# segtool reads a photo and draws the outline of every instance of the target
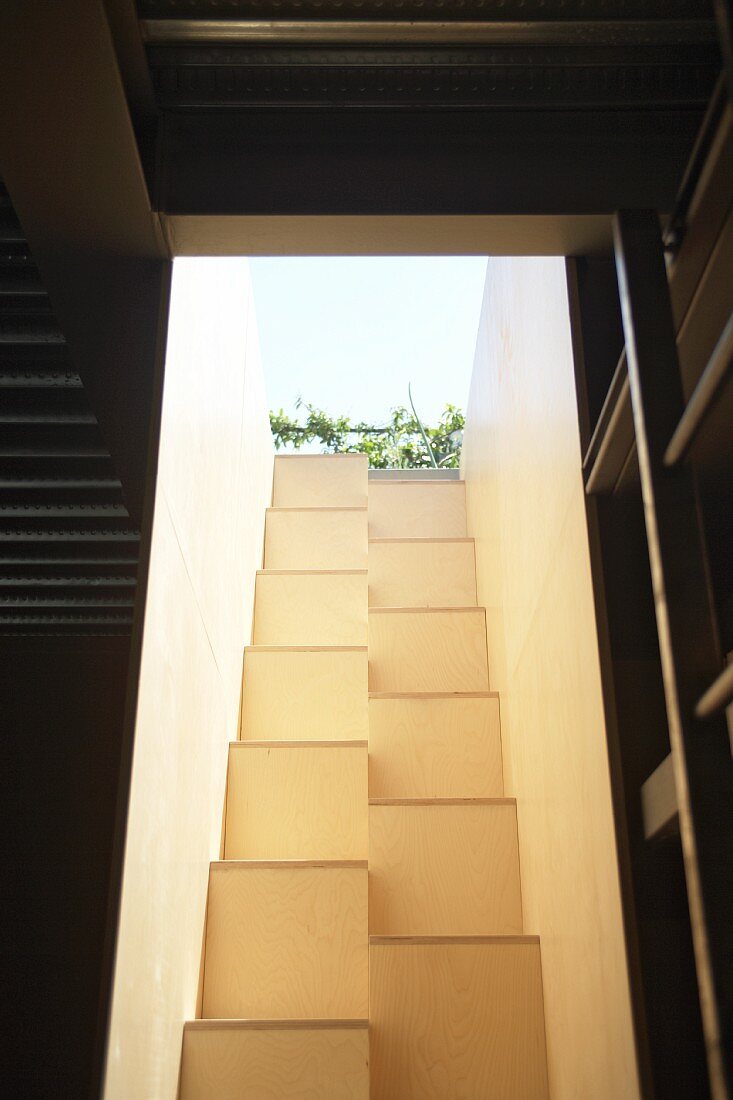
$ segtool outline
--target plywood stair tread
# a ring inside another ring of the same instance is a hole
[[[272,576],[317,576],[366,575],[369,571],[365,568],[357,569],[289,569],[285,570],[279,569],[263,569],[257,570],[257,575]]]
[[[353,512],[365,513],[369,510],[365,504],[361,506],[304,506],[300,507],[296,506],[273,506],[265,510],[269,513],[275,512],[282,513],[298,513],[302,512],[311,513],[330,513]]]
[[[368,1029],[370,1020],[349,1018],[335,1019],[285,1019],[281,1018],[267,1019],[207,1018],[186,1021],[184,1025],[185,1030],[198,1031],[217,1029],[246,1030],[356,1030]]]
[[[246,859],[244,860],[224,860],[212,861],[210,865],[212,871],[241,870],[296,870],[317,868],[326,870],[333,869],[368,869],[368,860],[326,860],[320,859],[311,860],[307,859],[287,860]]]
[[[229,742],[231,748],[319,748],[368,748],[368,741],[364,739],[321,740],[241,740]]]
[[[410,485],[419,487],[427,485],[434,486],[445,486],[449,487],[459,485],[465,485],[465,481],[461,479],[415,478],[410,479],[384,478],[370,483],[370,489],[377,485],[381,488],[386,487]]]
[[[516,805],[516,799],[512,797],[496,796],[498,797],[419,797],[369,798],[369,805],[378,806],[458,806],[485,805],[489,806],[498,805]]]
[[[369,607],[369,614],[405,614],[460,613],[469,612],[484,615],[485,611],[484,607],[475,605],[466,605],[464,606],[403,606],[381,607],[375,606]]]
[[[377,935],[373,934],[369,936],[370,946],[394,946],[398,947],[414,945],[439,945],[443,946],[474,945],[508,945],[539,944],[541,938],[537,935],[526,934],[458,935]]]
[[[471,692],[423,691],[397,691],[387,692],[369,691],[369,699],[398,699],[402,698],[411,699],[461,699],[488,698],[499,699],[499,693],[490,691]]]
[[[369,544],[420,544],[443,543],[473,543],[476,541],[471,537],[463,537],[455,536],[451,537],[429,536],[421,537],[375,537],[367,539]]]
[[[260,653],[273,652],[335,652],[339,653],[346,652],[367,652],[369,646],[365,645],[316,645],[312,646],[300,645],[251,645],[245,647],[245,653],[250,652]]]

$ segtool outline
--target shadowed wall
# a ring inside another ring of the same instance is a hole
[[[196,1015],[209,862],[219,857],[228,742],[236,737],[243,647],[250,641],[255,569],[261,564],[265,510],[272,492],[272,444],[258,352],[254,310],[246,261],[229,259],[177,261],[174,268],[157,490],[145,626],[105,1089],[106,1098],[154,1097],[158,1100],[174,1100],[177,1090],[183,1021]]]

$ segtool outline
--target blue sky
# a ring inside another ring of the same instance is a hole
[[[408,403],[407,387],[409,381],[420,418],[433,421],[447,402],[466,407],[487,259],[479,257],[317,258],[256,258],[250,260],[263,364],[270,407],[293,412],[297,395],[334,415],[343,414],[377,423],[396,405]]]

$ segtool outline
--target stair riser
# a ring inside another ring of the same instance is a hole
[[[476,604],[476,584],[473,542],[444,541],[425,542],[371,542],[369,550],[369,603],[371,607],[429,607],[470,606]]]
[[[466,519],[465,484],[459,481],[434,483],[417,481],[407,482],[371,481],[369,487],[369,538],[460,538],[467,536]]]
[[[213,865],[209,884],[202,1016],[209,1018],[292,1019],[363,1018],[368,1015],[368,988],[367,869],[322,867],[261,869]]]
[[[521,1100],[546,1100],[548,1094],[539,943],[471,945],[439,945],[371,946],[370,953],[371,1100],[444,1100],[448,1096]]]
[[[343,455],[339,456],[276,456],[274,465],[273,506],[297,508],[320,507],[338,507],[359,508],[367,506],[367,457],[362,455]]]
[[[369,691],[384,692],[420,692],[424,691],[475,692],[488,690],[488,667],[484,610],[475,611],[371,612],[369,618]]]
[[[369,815],[369,918],[372,935],[510,935],[523,933],[517,838],[516,807],[512,804],[471,804],[467,805],[371,805]]]
[[[242,705],[241,737],[246,740],[335,739],[365,739],[368,735],[368,708],[367,701],[368,679],[367,652],[365,648],[354,650],[321,650],[305,651],[287,650],[264,652],[248,649],[245,654]]]
[[[224,1028],[218,1029],[184,1030],[180,1100],[258,1100],[263,1097],[312,1097],[321,1100],[369,1100],[369,1038],[367,1029],[265,1030]]]
[[[372,798],[499,797],[503,795],[502,762],[498,697],[453,699],[445,698],[399,698],[371,699],[369,703],[369,791]]]
[[[227,796],[225,859],[366,859],[368,855],[367,766],[367,748],[293,746],[275,748],[251,746],[241,742],[230,749]]]
[[[266,569],[367,569],[367,514],[365,509],[330,511],[286,510],[269,510],[266,521],[264,565]]]
[[[367,575],[362,573],[299,574],[259,574],[256,583],[253,641],[255,645],[306,646],[345,646],[364,645],[367,641]]]

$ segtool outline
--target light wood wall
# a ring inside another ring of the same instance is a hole
[[[243,647],[250,643],[255,571],[262,563],[264,520],[272,489],[272,446],[257,341],[253,302],[246,261],[230,259],[177,260],[174,268],[157,491],[114,986],[104,1100],[140,1098],[176,1100],[183,1022],[196,1014],[210,860],[220,856],[228,743],[237,737]]]
[[[476,538],[478,604],[486,606],[491,689],[500,691],[505,794],[516,797],[525,932],[540,934],[550,1089],[556,1100],[593,1096],[594,1100],[630,1099],[639,1095],[624,944],[584,502],[564,261],[560,258],[496,258],[489,261],[466,424],[463,463],[467,489],[468,533]]]

